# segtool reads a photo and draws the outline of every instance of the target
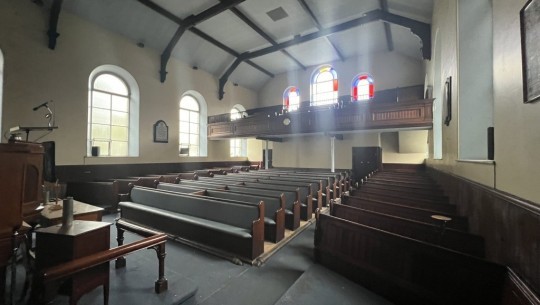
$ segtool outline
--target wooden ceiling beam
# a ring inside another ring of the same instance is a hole
[[[166,78],[166,67],[172,53],[172,51],[186,30],[192,28],[199,23],[203,22],[237,5],[246,0],[221,0],[219,3],[202,12],[197,15],[191,15],[183,20],[177,17],[173,19],[179,24],[179,27],[165,49],[161,55],[160,81],[163,83]],[[156,10],[164,12],[165,10],[149,0],[138,0],[142,3]]]
[[[229,9],[240,19],[267,41],[273,45],[277,45],[277,42],[265,32],[254,22],[250,19],[236,7]],[[283,49],[284,50],[280,50],[281,52],[295,62],[301,69],[306,70],[306,68],[299,60],[294,57],[287,51]]]
[[[392,33],[390,25],[388,22],[384,22],[384,27],[387,44],[388,51],[392,52],[394,49],[394,47]],[[381,8],[384,12],[388,12],[388,4],[387,0],[379,0]]]
[[[311,9],[305,1],[306,0],[298,0],[298,1],[306,13],[310,16],[312,20],[315,24],[318,29],[319,30],[323,29],[323,27]],[[338,57],[341,61],[344,61],[345,59],[338,47],[335,44],[330,38],[330,37],[326,36],[325,38],[326,40],[334,51],[334,52]]]
[[[194,27],[190,27],[188,30],[203,39],[227,53],[236,57],[238,57],[240,54],[229,47],[223,44],[204,32]],[[160,6],[149,0],[137,0],[141,3],[149,8],[155,12],[172,21],[180,25],[185,21]],[[245,62],[256,69],[269,76],[273,78],[274,74],[266,70],[258,65],[254,63],[250,60],[246,60]]]
[[[50,11],[49,24],[49,28],[47,32],[48,36],[48,45],[49,49],[54,50],[56,46],[57,39],[60,35],[57,31],[58,22],[63,2],[63,0],[54,0],[51,7]]]
[[[239,64],[243,61],[269,54],[283,49],[292,46],[307,42],[319,38],[328,36],[332,34],[360,26],[372,22],[381,20],[408,28],[422,40],[422,51],[424,59],[431,59],[431,25],[405,17],[397,15],[378,9],[366,13],[361,17],[327,28],[324,28],[316,32],[304,35],[296,35],[293,39],[251,52],[246,52],[240,55],[219,80],[219,99],[223,99],[224,87],[229,77]]]

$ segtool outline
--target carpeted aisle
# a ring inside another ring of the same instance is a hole
[[[240,266],[224,259],[171,240],[166,243],[166,264],[165,274],[169,282],[169,290],[161,295],[153,292],[158,267],[155,250],[142,250],[127,256],[127,269],[115,270],[113,261],[111,265],[110,305],[148,305],[152,304],[161,305],[197,304],[206,305],[239,305],[308,304],[312,305],[335,304],[356,304],[387,305],[391,304],[361,287],[345,279],[322,266],[314,264],[313,245],[315,224],[311,223],[305,230],[294,237],[265,261],[263,265],[258,267],[247,264]],[[102,289],[98,288],[81,298],[79,305],[103,305]],[[126,231],[125,244],[141,238]],[[116,246],[116,229],[111,227],[111,248]],[[59,295],[53,304],[67,305],[67,298]],[[104,221],[114,223],[114,215],[106,215]]]

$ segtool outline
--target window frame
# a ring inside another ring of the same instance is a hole
[[[131,107],[132,109],[131,100],[132,93],[128,82],[120,75],[112,71],[103,71],[94,75],[91,81],[89,107],[89,123],[88,121],[89,129],[89,137],[88,139],[90,147],[95,146],[94,142],[108,142],[108,150],[106,154],[100,149],[99,157],[126,157],[130,156],[129,146],[130,138],[129,132],[131,127],[130,121]],[[125,87],[127,91],[127,95],[120,94],[113,92],[106,91],[101,89],[96,89],[95,85],[98,78],[105,75],[110,75],[118,79]],[[93,126],[96,125],[109,126],[109,133],[108,138],[97,140],[93,137]],[[95,93],[105,94],[110,97],[110,106],[108,109],[95,106],[94,103],[94,99]],[[94,109],[107,110],[110,114],[108,124],[102,123],[97,123],[94,121],[93,112]],[[112,105],[114,96],[128,99],[127,100],[127,111],[122,111],[114,110]],[[113,126],[123,127],[127,127],[127,140],[113,140]],[[127,126],[113,124],[113,111],[127,113]],[[111,151],[112,151],[113,142],[126,143],[126,150],[125,154],[119,155],[112,155]]]
[[[333,105],[338,103],[339,93],[339,82],[337,72],[331,65],[322,65],[315,69],[312,74],[311,78],[310,87],[310,106],[322,106]],[[327,80],[319,81],[320,75],[326,73],[331,74],[331,79]],[[331,86],[332,90],[326,91],[319,91],[320,87],[325,85]],[[320,98],[321,95],[327,95],[332,97],[324,100]]]
[[[181,98],[178,105],[179,113],[179,139],[178,143],[179,149],[179,155],[186,156],[185,154],[181,154],[183,144],[188,144],[188,157],[200,157],[201,155],[201,104],[198,99],[194,96],[190,94],[184,94]],[[187,134],[188,138],[188,143],[181,143],[180,140],[182,138],[182,134],[187,132],[183,132],[181,127],[183,122],[181,119],[182,115],[182,111],[186,111],[188,114],[188,119],[187,123],[189,127]],[[182,101],[186,98],[190,98],[197,103],[197,111],[185,108],[182,108]],[[191,145],[192,147],[191,138],[192,134],[197,137],[197,155],[191,155]],[[192,122],[191,123],[192,113],[196,113],[198,120],[196,128],[196,133],[192,132],[191,127],[192,124],[196,124]]]
[[[234,158],[237,157],[247,157],[247,139],[243,138],[234,138],[230,140],[230,157]],[[245,113],[245,109],[242,105],[238,104],[230,109],[231,121],[243,118],[242,113]],[[234,117],[233,110],[239,115],[236,117]]]
[[[351,85],[351,93],[352,101],[358,102],[367,101],[368,101],[374,98],[374,91],[375,93],[374,82],[373,77],[368,73],[360,73],[353,78]],[[367,98],[359,98],[362,97],[366,97],[366,94],[359,95],[360,82],[364,80],[368,82],[367,86],[369,87],[368,91],[367,96]]]
[[[285,89],[285,90],[283,94],[283,109],[289,111],[295,111],[299,109],[300,107],[300,90],[295,86],[290,86]],[[292,103],[291,105],[291,96],[289,95],[294,92],[295,92],[297,96],[297,103]]]

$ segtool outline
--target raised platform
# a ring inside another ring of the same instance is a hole
[[[330,270],[319,264],[314,264],[300,276],[297,280],[275,304],[277,305],[309,304],[314,305],[333,304],[348,305],[362,304],[379,305],[391,305],[393,304],[363,287]]]

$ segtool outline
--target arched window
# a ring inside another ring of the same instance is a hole
[[[137,84],[133,77],[126,70],[115,66],[107,65],[96,68],[90,75],[90,83],[88,143],[87,155],[91,155],[91,147],[99,147],[99,156],[112,156],[117,157],[138,155],[138,110],[139,92]]]
[[[181,99],[179,105],[179,151],[180,155],[195,156],[200,156],[200,107],[198,102],[192,95],[184,95]]]
[[[230,157],[247,157],[247,139],[235,138],[230,140]],[[235,105],[230,112],[232,121],[242,118],[245,112],[245,108],[241,105]]]
[[[294,111],[298,109],[300,104],[300,93],[297,87],[293,86],[290,86],[284,91],[283,96],[283,109],[290,111]]]
[[[311,80],[311,105],[316,106],[332,104],[337,103],[338,99],[338,80],[336,71],[329,65],[323,65],[315,70],[312,75]]]
[[[353,101],[360,101],[372,99],[374,96],[374,85],[373,78],[368,74],[359,74],[354,78],[352,82],[351,95]]]
[[[179,154],[182,156],[194,156],[203,157],[207,156],[207,105],[205,99],[199,92],[193,90],[184,91],[179,103]]]

